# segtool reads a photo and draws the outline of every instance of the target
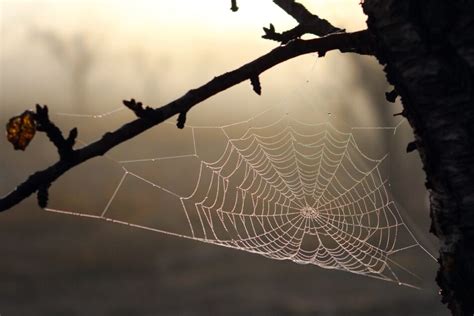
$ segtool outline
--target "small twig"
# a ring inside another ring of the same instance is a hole
[[[292,29],[281,33],[276,32],[273,23],[272,25],[271,23],[269,28],[263,27],[263,29],[265,33],[262,37],[262,38],[276,41],[281,43],[282,44],[286,44],[292,40],[299,38],[303,35],[307,33],[306,29],[303,25],[299,25]]]
[[[137,117],[144,118],[149,117],[153,115],[153,108],[148,107],[144,108],[143,109],[143,104],[140,102],[136,102],[133,98],[129,101],[125,100],[123,100],[123,104],[128,108],[134,112]]]
[[[184,112],[179,113],[177,121],[177,126],[179,129],[183,129],[185,127],[187,111],[182,111]]]
[[[284,44],[290,41],[290,40],[298,38],[305,34],[313,34],[320,37],[339,32],[344,32],[345,30],[334,26],[326,20],[322,19],[318,16],[313,14],[308,10],[303,5],[292,0],[273,0],[273,2],[290,15],[300,24],[298,26],[288,31],[281,33],[265,34],[264,37],[270,39],[278,41]]]
[[[342,29],[334,26],[326,20],[322,19],[308,11],[302,4],[298,3],[293,0],[273,0],[274,3],[295,19],[298,23],[303,25],[308,24],[312,24],[316,27],[317,26],[319,34],[315,34],[319,36],[324,36],[333,33],[342,31]]]
[[[51,184],[49,183],[45,185],[38,188],[37,195],[38,205],[42,208],[48,207],[47,206],[48,201],[49,197],[49,193],[48,190]]]
[[[78,134],[77,128],[73,128],[69,133],[67,140],[63,135],[61,131],[54,123],[50,121],[48,111],[48,107],[37,104],[36,107],[35,119],[37,124],[37,131],[45,132],[50,141],[55,145],[59,153],[60,159],[64,160],[69,158],[73,151],[73,146],[75,145],[75,141]]]
[[[403,110],[401,112],[393,114],[394,117],[399,116],[407,117],[406,116],[406,112],[407,111]]]
[[[395,102],[397,97],[399,96],[397,91],[394,88],[392,91],[388,92],[385,93],[386,100],[389,102],[393,103]]]

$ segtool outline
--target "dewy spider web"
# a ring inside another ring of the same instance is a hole
[[[270,124],[249,127],[240,137],[231,137],[227,130],[252,124],[258,116],[245,121],[219,127],[186,126],[191,131],[193,152],[189,154],[147,159],[115,161],[122,166],[123,174],[110,199],[99,216],[50,208],[46,211],[95,218],[258,254],[277,260],[289,260],[302,264],[312,264],[328,269],[336,269],[408,285],[398,277],[396,270],[411,273],[393,259],[393,255],[408,249],[418,247],[425,251],[404,222],[395,203],[389,195],[387,181],[382,175],[380,164],[386,159],[371,159],[360,150],[352,133],[341,132],[328,122],[317,124],[304,123],[288,115],[281,116]],[[115,218],[109,209],[127,177],[133,177],[179,201],[187,222],[187,233],[178,233]],[[189,195],[179,194],[168,188],[165,183],[157,183],[130,170],[129,165],[153,161],[158,163],[176,159],[187,159],[200,161],[199,174],[193,190]],[[226,144],[217,160],[208,161],[202,158],[197,143],[196,132],[203,129],[213,129],[222,132],[226,138]],[[398,243],[401,231],[410,238],[409,243]],[[109,115],[106,113],[93,118]]]

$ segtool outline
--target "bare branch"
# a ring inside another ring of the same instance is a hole
[[[324,36],[338,32],[344,32],[344,29],[336,27],[326,20],[322,19],[308,11],[303,5],[292,0],[273,0],[273,2],[290,15],[300,24],[293,29],[280,34],[286,40],[279,42],[286,43],[290,38],[293,39],[298,38],[304,34],[309,33],[318,36]]]
[[[48,168],[33,174],[25,181],[4,197],[0,199],[0,212],[9,209],[39,190],[39,199],[40,205],[44,206],[47,199],[47,187],[67,171],[76,166],[92,158],[103,155],[112,148],[132,138],[179,113],[178,127],[184,126],[185,114],[195,105],[218,93],[246,80],[254,80],[263,72],[285,61],[304,54],[317,52],[321,55],[328,51],[337,50],[344,52],[366,52],[373,46],[371,36],[367,30],[351,33],[338,33],[319,38],[308,40],[294,40],[287,45],[278,47],[266,54],[244,65],[237,69],[214,78],[200,87],[189,91],[180,98],[168,104],[156,109],[146,111],[146,115],[128,123],[116,130],[105,134],[97,141],[77,150],[71,149],[67,157],[61,156],[58,162]],[[137,113],[141,113],[140,107],[137,102],[127,101],[126,105]]]

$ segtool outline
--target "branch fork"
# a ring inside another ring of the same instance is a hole
[[[36,121],[37,127],[37,131],[44,132],[57,149],[59,155],[61,160],[66,160],[73,154],[73,149],[78,133],[77,127],[70,130],[67,138],[64,137],[60,129],[50,120],[48,112],[48,108],[46,105],[42,106],[38,104],[36,106],[36,112],[34,113],[34,117]]]

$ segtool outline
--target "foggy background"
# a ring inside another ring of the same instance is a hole
[[[45,212],[37,206],[35,196],[0,215],[0,315],[181,315],[212,314],[289,315],[448,315],[440,303],[434,278],[438,265],[419,249],[409,252],[405,265],[420,275],[422,280],[411,280],[422,289],[417,290],[344,272],[267,259],[261,256],[94,220]],[[274,48],[278,43],[261,39],[262,28],[272,22],[279,32],[293,27],[296,23],[269,0],[238,0],[240,11],[230,12],[230,1],[120,1],[0,0],[0,125],[4,126],[10,118],[39,103],[49,105],[52,120],[65,130],[78,126],[80,145],[96,140],[106,131],[114,130],[134,117],[128,110],[122,110],[121,100],[134,98],[154,107],[163,105],[224,72],[232,70]],[[407,123],[392,114],[402,111],[400,104],[386,103],[384,93],[389,90],[380,65],[372,58],[330,52],[324,59],[309,54],[287,62],[261,75],[262,97],[254,93],[247,81],[194,107],[188,114],[187,125],[218,126],[244,121],[270,108],[274,113],[289,114],[313,123],[329,121],[340,130],[352,132],[362,150],[371,157],[380,158],[390,153],[383,170],[390,181],[393,197],[407,224],[423,246],[436,256],[437,242],[428,232],[430,223],[424,180],[418,155],[405,153],[406,144],[414,137]],[[97,158],[74,169],[52,184],[49,207],[98,215],[104,208],[123,174],[121,166],[111,160],[132,160],[192,153],[192,140],[188,129],[179,130],[172,124],[163,124],[112,150],[107,157]],[[184,224],[173,212],[182,212],[162,199],[148,186],[136,181],[126,181],[109,209],[132,222],[140,221],[177,230]],[[46,167],[57,160],[56,150],[43,134],[38,134],[25,152],[15,152],[3,136],[0,140],[0,194],[5,194],[35,171]],[[351,32],[365,28],[365,19],[357,0],[317,1],[301,1],[314,12]],[[199,165],[195,162],[177,161],[167,167],[174,172],[166,182],[193,185]],[[218,153],[225,148],[217,129],[198,136],[198,150]],[[133,164],[136,172],[162,182],[155,163]],[[358,129],[353,127],[392,127],[397,129]]]

